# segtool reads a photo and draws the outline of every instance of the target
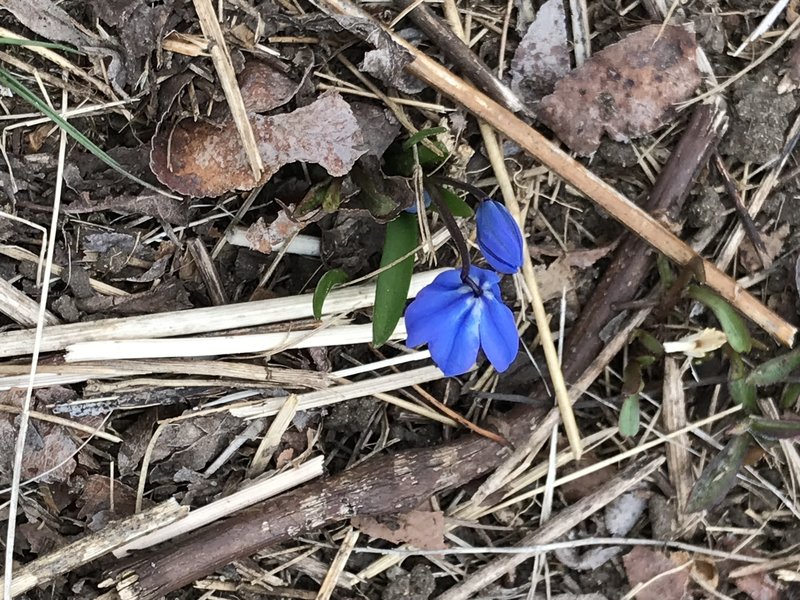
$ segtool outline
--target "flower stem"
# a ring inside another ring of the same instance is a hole
[[[459,254],[461,262],[461,278],[464,283],[468,285],[476,295],[480,295],[481,291],[479,286],[469,275],[469,270],[471,265],[467,243],[455,219],[443,199],[439,189],[435,183],[428,178],[429,185],[425,186],[455,244]]]
[[[438,183],[446,184],[466,192],[474,197],[476,200],[481,201],[485,200],[489,197],[484,191],[477,187],[461,181],[444,176],[436,175],[428,178],[430,181]]]

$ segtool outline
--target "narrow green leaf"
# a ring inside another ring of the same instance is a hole
[[[640,423],[639,393],[635,393],[626,397],[622,405],[619,416],[619,428],[620,434],[626,437],[632,437],[638,434]]]
[[[664,289],[669,289],[673,284],[675,280],[675,276],[672,270],[668,259],[664,255],[659,253],[656,257],[656,261],[659,278]]]
[[[129,173],[115,160],[51,108],[50,106],[18,81],[13,75],[4,68],[0,67],[0,82],[50,119],[68,134],[72,138],[116,172],[150,190],[174,199],[181,200],[180,196],[173,195]]]
[[[458,217],[470,218],[474,215],[474,211],[458,194],[447,188],[439,188],[443,201],[453,216]]]
[[[338,178],[331,181],[324,189],[322,201],[322,208],[325,212],[332,213],[337,211],[343,200],[341,194],[342,178]]]
[[[632,340],[638,340],[643,345],[646,350],[656,356],[662,356],[664,353],[663,345],[651,334],[641,329],[635,329],[632,335]]]
[[[747,381],[757,386],[772,385],[783,381],[789,377],[794,370],[800,367],[800,348],[792,351],[767,361],[755,367],[747,377]]]
[[[745,408],[746,412],[751,413],[757,410],[757,394],[755,386],[748,383],[746,379],[741,378],[739,379],[732,379],[728,381],[729,392],[732,398],[736,403],[741,405]]]
[[[709,509],[720,502],[735,485],[737,474],[742,465],[752,440],[750,434],[742,434],[733,437],[719,453],[707,466],[701,474],[694,486],[689,496],[686,511],[691,513]]]
[[[789,409],[794,407],[800,395],[800,383],[789,383],[783,389],[780,400],[780,408]]]
[[[0,37],[0,45],[30,46],[61,50],[67,52],[77,54],[84,54],[84,53],[72,47],[57,43],[34,40],[25,40],[16,38]]]
[[[373,317],[373,342],[376,347],[386,343],[394,331],[403,313],[410,284],[414,263],[412,254],[380,274],[377,279]],[[381,263],[381,267],[385,267],[413,251],[418,242],[417,216],[403,212],[395,220],[388,222]]]
[[[751,417],[749,431],[756,437],[767,441],[787,440],[800,436],[800,421],[786,420],[778,420],[755,417]]]
[[[747,369],[740,355],[732,350],[728,350],[731,363],[729,371],[728,386],[729,392],[734,401],[738,404],[742,405],[746,412],[751,413],[758,411],[756,386],[747,379]]]
[[[419,143],[424,139],[448,132],[447,128],[440,126],[421,130],[411,136],[401,145],[404,150],[409,150],[415,145]]]
[[[315,319],[320,320],[324,302],[332,288],[335,286],[349,281],[349,277],[345,271],[337,268],[326,272],[320,279],[313,294],[312,301],[312,309]]]
[[[443,164],[450,155],[445,146],[440,142],[436,140],[431,140],[436,152],[424,144],[417,145],[417,154],[419,165],[424,169],[431,170],[436,168]]]
[[[717,294],[706,287],[691,285],[688,290],[688,295],[708,307],[715,315],[727,337],[729,345],[738,353],[748,353],[752,347],[752,340],[748,329],[744,321],[730,304]]]

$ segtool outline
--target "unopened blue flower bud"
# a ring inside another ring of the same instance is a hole
[[[477,239],[479,247],[490,266],[498,272],[506,274],[512,274],[517,272],[523,264],[524,240],[518,224],[504,205],[494,200],[488,199],[480,202],[476,211]]]

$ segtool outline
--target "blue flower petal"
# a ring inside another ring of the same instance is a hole
[[[465,285],[461,278],[461,269],[452,269],[441,273],[436,277],[430,285],[425,287],[423,291],[433,287],[444,289],[460,289]],[[470,273],[475,268],[476,267],[471,267]]]
[[[462,310],[457,319],[442,319],[442,325],[438,326],[436,334],[429,343],[429,350],[434,361],[447,377],[460,375],[470,370],[476,361],[480,345],[480,317],[482,310],[482,303],[473,296],[474,301],[470,303],[465,302],[460,306],[467,310]]]
[[[483,307],[480,323],[480,344],[487,358],[498,372],[504,372],[515,359],[518,353],[519,339],[512,311],[502,301],[499,297],[486,292],[481,299]]]
[[[506,208],[499,202],[488,199],[481,202],[476,211],[477,237],[478,244],[488,263],[496,270],[502,273],[511,274],[517,272],[521,267],[523,262],[524,242],[519,226]]]
[[[470,277],[478,283],[479,287],[485,290],[490,288],[497,289],[497,293],[499,298],[499,287],[500,277],[493,271],[473,266],[470,266]]]
[[[499,277],[495,272],[471,266],[468,274],[482,292],[476,295],[472,288],[462,281],[460,270],[451,270],[443,273],[421,291],[407,309],[405,315],[406,328],[408,333],[407,346],[414,346],[427,343],[433,360],[448,377],[465,373],[474,365],[482,344],[487,357],[499,371],[505,370],[517,354],[518,340],[513,315],[508,307],[500,300]]]
[[[405,322],[407,333],[406,345],[413,347],[427,343],[437,335],[438,329],[442,324],[454,319],[458,319],[463,307],[464,293],[457,290],[436,288],[431,284],[423,289],[405,311]]]

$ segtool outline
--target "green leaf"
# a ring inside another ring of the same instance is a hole
[[[755,367],[747,377],[747,381],[757,386],[772,385],[783,381],[789,377],[794,370],[800,367],[800,348],[767,361]]]
[[[735,485],[737,476],[753,438],[748,434],[742,434],[733,437],[712,461],[707,466],[701,474],[690,493],[685,512],[691,513],[709,509],[720,502]]]
[[[656,356],[662,356],[664,353],[663,345],[651,334],[641,329],[635,329],[631,337],[631,341],[638,340],[646,350]]]
[[[383,156],[385,172],[390,175],[400,175],[406,177],[411,176],[417,163],[428,172],[438,167],[447,160],[449,154],[445,146],[437,140],[430,140],[431,144],[437,149],[438,155],[426,145],[418,143],[416,147],[416,160],[412,146],[405,147],[408,141],[404,144],[398,143],[392,144]]]
[[[752,413],[758,410],[757,400],[757,393],[756,386],[748,380],[746,367],[740,355],[732,350],[728,350],[731,362],[729,373],[728,386],[730,395],[736,403],[742,405],[746,412]]]
[[[363,157],[354,166],[350,173],[351,180],[361,189],[356,195],[348,201],[348,207],[355,209],[366,209],[378,222],[387,222],[392,220],[399,214],[402,209],[412,205],[414,201],[414,194],[407,179],[394,176],[383,176],[379,162],[373,157]]]
[[[474,211],[458,194],[447,188],[439,188],[443,201],[453,216],[460,217],[469,218],[474,215]]]
[[[789,409],[794,407],[800,395],[800,383],[789,383],[783,389],[780,400],[780,408]]]
[[[626,397],[622,405],[619,416],[619,428],[620,434],[626,437],[632,437],[638,434],[640,423],[639,393],[635,393]]]
[[[750,351],[753,343],[748,329],[744,321],[729,303],[707,287],[693,285],[688,288],[688,295],[708,307],[715,315],[727,337],[728,342],[732,349],[739,353],[746,353]]]
[[[409,137],[402,145],[403,150],[409,150],[415,145],[419,143],[424,139],[448,132],[447,128],[440,126],[421,130]]]
[[[72,138],[116,172],[148,189],[171,198],[180,200],[181,196],[176,196],[140,179],[129,173],[115,160],[57,113],[45,102],[23,85],[9,72],[0,66],[0,84],[4,85],[54,122]]]
[[[30,46],[61,50],[67,52],[82,55],[84,53],[72,47],[57,43],[34,40],[25,40],[16,38],[0,37],[0,45]]]
[[[313,294],[312,301],[312,310],[315,319],[320,320],[324,302],[333,287],[349,281],[349,277],[345,271],[337,268],[326,272],[320,279]]]
[[[785,440],[795,438],[800,436],[800,421],[786,420],[778,420],[755,417],[751,417],[749,427],[749,431],[756,437],[768,441]]]
[[[656,257],[656,261],[659,278],[664,289],[669,289],[673,284],[675,280],[675,276],[668,260],[664,255],[659,253]]]
[[[377,280],[373,316],[373,344],[378,347],[388,341],[404,311],[414,265],[413,255],[409,255],[393,266],[380,273]],[[388,223],[381,262],[382,268],[409,254],[415,249],[418,243],[417,219],[415,215],[404,213]]]

